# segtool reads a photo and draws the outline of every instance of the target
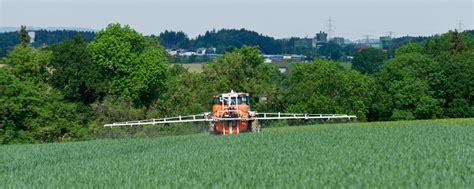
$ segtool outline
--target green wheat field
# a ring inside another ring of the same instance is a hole
[[[360,123],[326,124],[310,126],[297,126],[265,129],[259,134],[248,133],[228,136],[219,136],[204,134],[137,139],[99,140],[80,142],[0,146],[0,188],[344,188],[474,188],[474,119],[447,119],[440,120]]]

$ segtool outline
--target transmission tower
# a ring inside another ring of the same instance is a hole
[[[391,38],[395,37],[396,33],[397,32],[389,31],[388,30],[387,35]]]
[[[365,39],[365,41],[367,44],[370,43],[370,39],[371,35],[365,35],[363,36]]]
[[[462,32],[462,27],[463,25],[460,19],[457,25],[457,28],[458,32]]]
[[[327,28],[328,40],[332,38],[332,35],[334,31],[333,27],[334,27],[332,22],[333,22],[332,18],[330,16],[329,19],[328,18],[326,26]]]

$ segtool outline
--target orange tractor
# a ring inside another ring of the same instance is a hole
[[[225,93],[218,96],[213,96],[212,107],[212,116],[209,116],[217,120],[214,122],[210,122],[209,128],[211,133],[227,134],[238,133],[248,131],[255,133],[260,131],[260,126],[258,123],[258,119],[256,119],[255,112],[250,111],[249,95],[246,93],[236,93],[232,91],[229,93]],[[220,122],[219,119],[223,119]]]
[[[233,134],[243,132],[249,132],[256,133],[260,132],[260,127],[259,120],[277,120],[300,119],[324,119],[328,120],[335,119],[348,119],[348,120],[357,118],[356,116],[343,114],[309,114],[279,113],[259,113],[255,111],[251,111],[250,107],[249,94],[247,93],[237,93],[233,91],[229,93],[224,93],[217,96],[213,96],[212,103],[212,111],[194,115],[143,120],[120,122],[109,124],[105,124],[104,127],[128,126],[151,125],[173,123],[200,122],[209,122],[209,129],[210,133],[221,134]]]

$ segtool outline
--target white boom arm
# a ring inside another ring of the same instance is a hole
[[[255,117],[243,118],[213,118],[210,112],[206,112],[206,113],[194,115],[173,117],[154,119],[142,120],[121,122],[117,122],[110,124],[105,124],[104,127],[125,126],[153,125],[159,124],[174,123],[200,122],[211,122],[226,121],[237,120],[241,121],[260,120],[273,120],[296,119],[328,119],[326,120],[335,119],[356,119],[357,117],[353,115],[339,114],[304,114],[282,113],[255,113]]]

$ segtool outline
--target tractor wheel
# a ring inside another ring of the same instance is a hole
[[[260,131],[260,125],[258,124],[258,120],[254,120],[252,121],[251,122],[251,132],[254,133],[259,133]]]

